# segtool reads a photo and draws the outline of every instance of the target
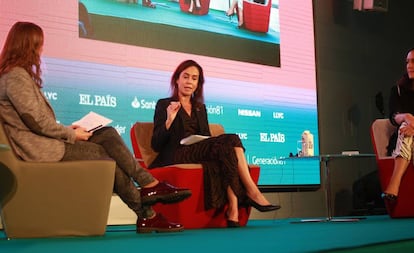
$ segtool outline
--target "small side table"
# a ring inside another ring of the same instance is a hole
[[[329,162],[335,159],[350,159],[375,157],[375,154],[325,154],[323,155],[312,156],[306,157],[294,157],[282,158],[285,160],[293,160],[297,159],[306,160],[313,160],[317,159],[323,164],[324,168],[325,190],[325,198],[327,209],[327,217],[322,219],[303,219],[299,222],[353,222],[358,221],[362,218],[334,218],[332,215],[332,210],[331,187]]]

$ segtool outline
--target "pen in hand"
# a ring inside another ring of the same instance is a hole
[[[103,124],[99,125],[89,130],[88,131],[88,132],[92,132],[102,127],[104,125],[101,125]]]

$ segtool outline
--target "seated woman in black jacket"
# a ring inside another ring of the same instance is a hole
[[[389,145],[393,150],[392,155],[394,158],[394,168],[392,176],[389,183],[382,196],[385,200],[393,202],[397,201],[401,180],[407,168],[413,157],[414,116],[414,49],[411,49],[408,53],[406,59],[406,72],[394,87],[392,87],[389,100],[390,116],[390,120],[393,125],[398,126],[398,129],[397,138],[391,138]]]
[[[179,65],[172,76],[170,86],[172,93],[171,97],[162,99],[157,102],[154,118],[154,130],[152,140],[152,148],[159,153],[157,157],[149,167],[151,168],[180,163],[202,163],[204,171],[205,195],[206,208],[220,208],[228,204],[227,215],[228,227],[238,227],[238,206],[251,205],[262,212],[277,210],[280,206],[271,204],[259,190],[250,175],[248,165],[244,153],[244,148],[237,134],[225,134],[215,137],[210,137],[190,145],[179,144],[182,139],[191,135],[199,135],[210,136],[206,108],[204,102],[203,90],[204,80],[203,70],[199,64],[192,60],[186,60]]]

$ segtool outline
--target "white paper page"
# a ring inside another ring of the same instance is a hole
[[[190,145],[196,143],[205,139],[210,138],[210,136],[196,135],[191,135],[187,137],[182,139],[180,142],[180,144],[185,145]]]
[[[112,120],[105,117],[96,113],[91,111],[82,118],[79,120],[72,123],[74,125],[78,125],[85,128],[87,131],[92,132],[105,126],[111,123],[113,121]]]

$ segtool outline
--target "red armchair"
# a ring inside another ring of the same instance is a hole
[[[195,5],[193,10],[191,13],[197,15],[204,15],[208,14],[209,10],[210,0],[200,0],[201,9],[197,9],[196,10]],[[180,8],[182,12],[190,13],[188,10],[189,10],[190,6],[190,0],[179,0]]]
[[[270,13],[272,4],[272,0],[267,0],[267,3],[263,4],[247,1],[243,1],[243,17],[244,27],[249,30],[256,32],[260,32],[267,33],[269,28]]]
[[[390,122],[388,119],[376,119],[371,126],[371,138],[378,167],[381,187],[383,191],[388,184],[393,172],[394,163],[394,159],[387,155],[387,147],[389,139],[396,129]],[[389,205],[386,201],[386,208],[389,216],[393,218],[406,217],[414,217],[414,203],[412,199],[414,195],[414,167],[412,161],[402,179],[398,196],[398,200],[395,204]]]
[[[179,203],[167,205],[158,204],[153,207],[156,211],[160,212],[170,220],[182,223],[185,228],[200,228],[223,227],[227,226],[225,215],[225,210],[212,209],[208,210],[204,210],[204,194],[203,171],[201,164],[179,164],[170,166],[148,170],[158,179],[167,181],[175,186],[187,188],[191,189],[193,195],[188,199]],[[138,122],[133,125],[130,132],[133,149],[136,158],[145,169],[155,158],[157,154],[151,148],[151,138],[153,130],[153,123],[147,122]],[[239,221],[241,226],[246,226],[250,213],[250,207],[248,208],[240,208],[239,213]],[[224,133],[223,126],[216,124],[210,124],[211,132],[213,136]],[[259,177],[260,167],[253,165],[250,172],[253,180],[257,183]]]

